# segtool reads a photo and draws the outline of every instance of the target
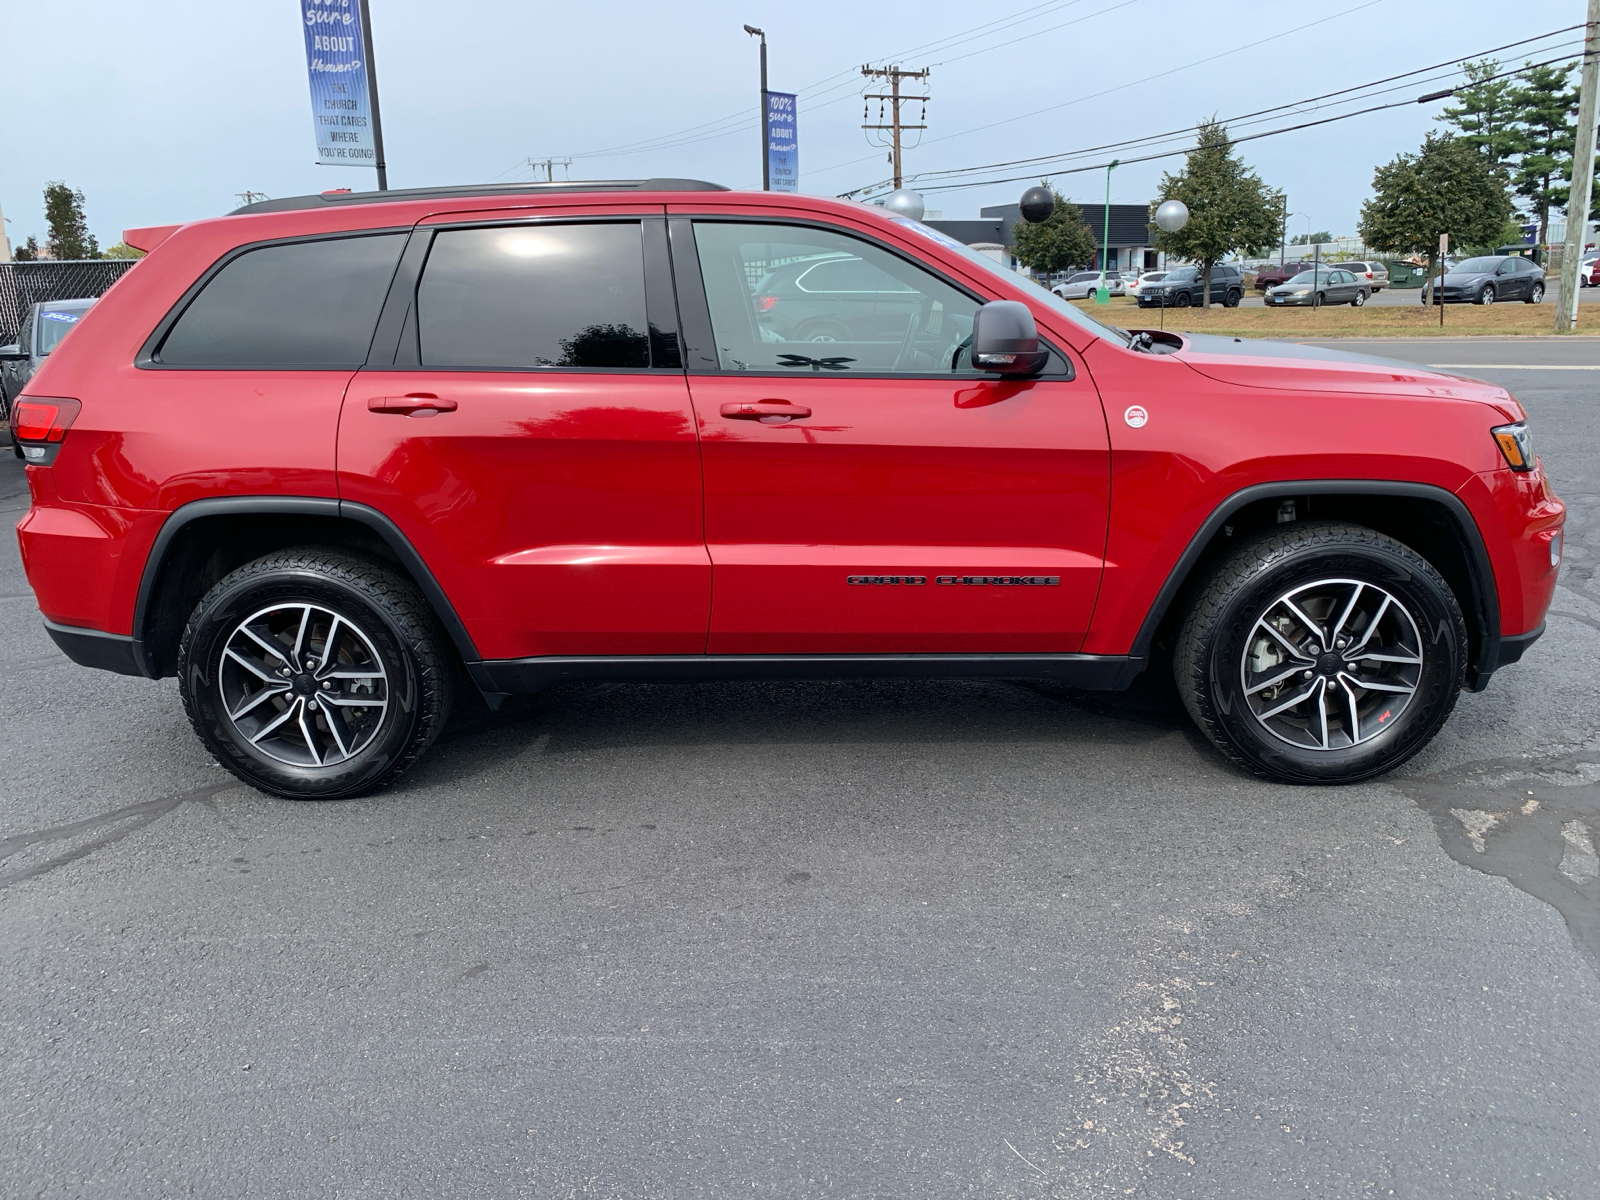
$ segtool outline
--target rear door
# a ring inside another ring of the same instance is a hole
[[[373,357],[348,388],[339,433],[340,496],[388,513],[431,565],[484,657],[703,653],[709,609],[710,567],[703,540],[699,453],[679,352],[661,209],[651,212],[607,210],[474,213],[467,220],[435,219],[414,232],[375,339]]]

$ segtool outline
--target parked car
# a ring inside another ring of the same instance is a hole
[[[1365,304],[1370,294],[1367,283],[1346,269],[1324,269],[1320,271],[1306,271],[1295,276],[1286,283],[1268,290],[1263,299],[1266,306],[1302,306],[1319,307],[1326,304],[1348,304],[1359,307]]]
[[[30,306],[23,318],[16,343],[0,347],[0,414],[8,415],[10,400],[18,394],[44,361],[76,326],[83,314],[97,301],[93,298],[36,302]]]
[[[1347,271],[1365,281],[1371,294],[1376,294],[1389,284],[1389,272],[1385,263],[1375,260],[1355,260],[1330,264],[1332,268]]]
[[[1305,270],[1314,269],[1315,264],[1311,261],[1296,261],[1278,265],[1268,265],[1255,272],[1255,286],[1259,291],[1279,285]]]
[[[1482,256],[1464,260],[1454,266],[1443,276],[1441,292],[1443,303],[1468,302],[1482,305],[1504,300],[1522,300],[1527,303],[1536,304],[1542,301],[1545,290],[1544,271],[1529,258],[1514,256]]]
[[[1185,266],[1168,271],[1162,281],[1142,287],[1138,300],[1140,307],[1187,307],[1204,303],[1204,286],[1199,267]],[[1238,268],[1223,263],[1212,267],[1210,277],[1211,301],[1235,308],[1243,297],[1243,277]]]
[[[1073,274],[1052,289],[1055,295],[1064,299],[1085,299],[1093,296],[1100,285],[1101,277],[1100,273],[1095,271],[1086,271]],[[1124,282],[1119,275],[1112,273],[1106,277],[1106,285],[1109,294],[1115,296],[1126,295],[1126,288]]]
[[[1150,285],[1159,282],[1166,277],[1166,271],[1150,271],[1142,273],[1134,282],[1127,284],[1126,291],[1129,296],[1137,297],[1143,294],[1144,290]]]
[[[150,258],[91,309],[14,402],[12,426],[25,451],[32,506],[18,526],[22,558],[50,638],[79,664],[150,678],[174,676],[192,726],[215,761],[257,788],[299,799],[358,795],[398,778],[428,749],[456,704],[483,706],[565,681],[867,678],[1044,680],[1079,689],[1122,689],[1146,669],[1172,670],[1188,712],[1223,755],[1270,780],[1329,783],[1370,778],[1413,756],[1441,729],[1463,687],[1479,689],[1538,639],[1557,578],[1565,512],[1533,452],[1525,412],[1500,385],[1318,347],[1112,327],[928,226],[841,201],[656,180],[336,193],[262,201],[225,217],[123,234]],[[848,337],[820,344],[783,325],[774,279],[805,281],[802,264],[857,264],[812,292]],[[891,294],[903,328],[862,307],[841,278]],[[1239,273],[1220,267],[1216,282],[1237,294]],[[1337,412],[1327,421],[1264,418]]]

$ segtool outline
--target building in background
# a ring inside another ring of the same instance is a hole
[[[1156,267],[1159,262],[1148,223],[1149,209],[1143,204],[1111,204],[1108,270],[1139,270]],[[1012,249],[1014,245],[1013,226],[1021,220],[1018,203],[983,208],[979,220],[952,220],[928,218],[926,223],[969,246],[986,243],[1003,247],[1003,263],[1015,267]],[[1105,205],[1098,203],[1078,205],[1092,232],[1099,248],[1105,228]],[[1096,261],[1082,266],[1099,268],[1098,253]]]

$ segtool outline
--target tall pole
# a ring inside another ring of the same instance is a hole
[[[1096,304],[1109,304],[1109,292],[1107,284],[1107,278],[1109,251],[1109,217],[1111,172],[1118,165],[1119,160],[1114,159],[1107,165],[1106,176],[1103,233],[1101,248],[1101,265],[1100,282],[1097,289]]]
[[[896,73],[891,76],[892,86],[892,109],[893,113],[892,152],[893,160],[892,164],[893,188],[899,191],[902,187],[901,128],[900,115],[900,75]]]
[[[376,77],[371,23],[368,0],[359,0],[359,4],[372,130],[378,191],[387,191],[387,174],[380,115],[378,85]]]
[[[1285,191],[1281,198],[1282,217],[1281,226],[1280,259],[1280,268],[1284,267],[1286,263],[1287,221],[1290,214],[1287,208],[1287,196]]]
[[[901,121],[900,105],[903,99],[927,101],[928,95],[902,97],[900,86],[902,79],[926,80],[931,72],[926,68],[920,71],[904,71],[897,67],[874,68],[862,66],[862,75],[869,78],[887,78],[891,84],[891,94],[864,94],[863,99],[869,101],[874,98],[890,102],[892,106],[892,119],[889,125],[863,125],[864,130],[887,131],[891,133],[891,165],[894,191],[903,187],[902,136],[905,131],[926,129],[926,124],[907,125]]]
[[[762,191],[770,191],[770,159],[768,141],[768,85],[767,46],[763,30],[747,24],[742,27],[750,35],[759,37],[760,41],[759,59],[760,63],[760,112],[758,127],[761,143]]]
[[[1597,89],[1600,85],[1600,0],[1589,0],[1571,185],[1567,207],[1567,222],[1554,328],[1558,334],[1575,331],[1578,316],[1579,276],[1593,182],[1596,145]]]

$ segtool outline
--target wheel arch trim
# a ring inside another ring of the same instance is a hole
[[[363,504],[326,497],[263,495],[207,498],[190,502],[172,511],[159,530],[144,564],[134,609],[132,645],[134,659],[144,676],[158,678],[154,657],[145,641],[156,585],[168,552],[179,533],[196,520],[220,516],[296,515],[353,520],[371,529],[389,548],[418,585],[465,663],[475,663],[481,658],[459,615],[427,564],[398,526],[382,512]]]
[[[1269,499],[1311,495],[1356,495],[1405,497],[1439,503],[1450,515],[1463,538],[1475,616],[1481,633],[1478,661],[1468,666],[1469,689],[1480,692],[1500,662],[1501,634],[1499,600],[1495,575],[1480,528],[1460,496],[1440,486],[1413,482],[1378,480],[1320,480],[1276,480],[1245,487],[1223,499],[1201,524],[1169,572],[1138,631],[1129,655],[1146,661],[1157,630],[1196,567],[1203,552],[1230,517],[1249,504]]]

